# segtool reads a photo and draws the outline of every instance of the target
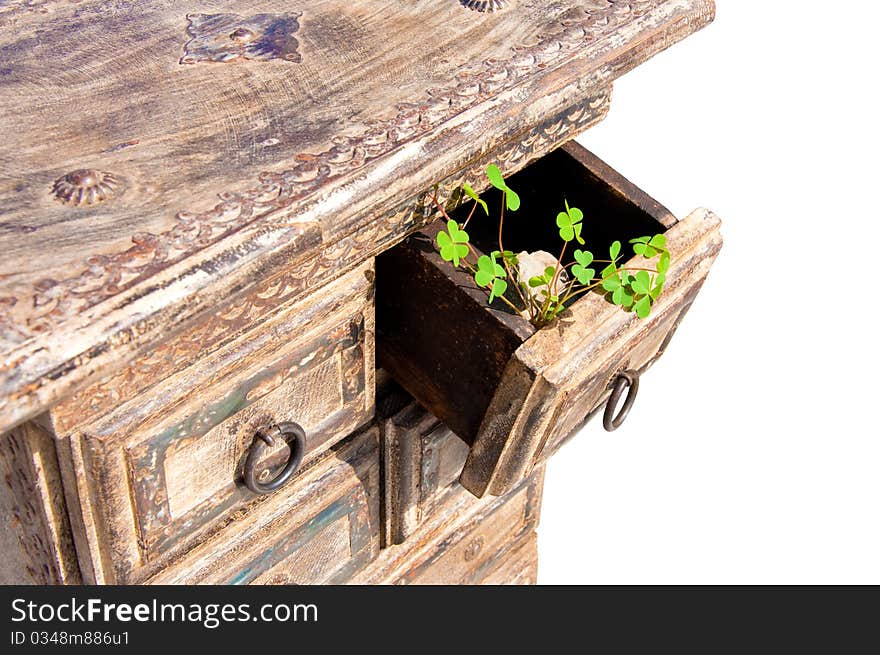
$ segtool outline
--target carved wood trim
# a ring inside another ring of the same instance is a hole
[[[588,7],[579,15],[562,21],[530,43],[512,47],[507,59],[487,60],[457,76],[448,87],[427,90],[422,97],[397,106],[397,113],[393,118],[361,124],[357,137],[336,137],[329,149],[316,153],[300,153],[291,167],[279,172],[265,171],[250,190],[219,193],[219,203],[206,212],[178,212],[174,226],[160,234],[140,233],[132,235],[132,246],[121,252],[89,257],[80,273],[66,279],[41,279],[28,297],[0,296],[0,336],[11,343],[20,343],[55,326],[215,242],[256,219],[301,201],[331,180],[352,174],[363,166],[436,129],[441,124],[472,106],[516,86],[538,68],[546,71],[563,65],[594,40],[641,18],[665,4],[664,0],[632,0]]]

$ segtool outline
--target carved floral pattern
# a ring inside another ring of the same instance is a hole
[[[301,200],[331,180],[348,175],[404,143],[422,136],[468,107],[512,87],[537,68],[557,67],[580,53],[585,46],[663,5],[663,0],[608,1],[588,5],[582,13],[562,21],[529,46],[512,47],[509,58],[486,60],[475,68],[461,72],[447,87],[430,89],[420,101],[399,104],[395,117],[363,125],[358,136],[334,138],[332,146],[323,152],[298,154],[294,165],[283,171],[262,173],[254,187],[245,191],[219,194],[219,203],[212,209],[198,213],[178,212],[174,225],[162,233],[136,233],[129,248],[116,254],[91,256],[77,275],[59,280],[46,278],[34,284],[33,292],[23,296],[0,296],[0,339],[15,345],[40,334],[202,249],[256,219]],[[327,252],[340,251],[342,244],[330,245]]]
[[[239,59],[252,60],[265,60],[280,59],[291,62],[301,62],[301,56],[298,51],[298,41],[293,35],[299,28],[298,20],[303,12],[288,12],[276,14],[262,13],[247,17],[234,14],[188,14],[189,23],[188,32],[192,38],[184,45],[184,54],[180,60],[181,65],[202,62],[231,62]]]
[[[472,10],[480,12],[494,12],[504,8],[508,4],[508,0],[459,0],[459,3],[463,6]]]

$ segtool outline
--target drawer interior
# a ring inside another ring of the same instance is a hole
[[[628,249],[630,239],[663,232],[676,221],[668,210],[587,151],[559,148],[506,179],[521,198],[521,208],[516,212],[506,212],[504,227],[504,247],[514,252],[543,250],[558,255],[562,244],[555,223],[557,213],[564,210],[565,202],[584,211],[582,236],[587,245],[578,247],[592,251],[597,258],[607,252],[613,241],[618,240]],[[468,225],[471,242],[485,253],[497,249],[499,207],[502,203],[502,192],[491,187],[482,197],[490,208],[491,216],[487,217],[479,209]],[[466,220],[473,204],[465,202],[449,215],[461,224]],[[574,247],[568,247],[562,263],[571,263]]]

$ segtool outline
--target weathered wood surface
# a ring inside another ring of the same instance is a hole
[[[186,557],[163,569],[146,582],[154,584],[329,584],[346,582],[377,556],[380,542],[379,510],[380,498],[380,460],[377,428],[372,427],[332,450],[299,478],[288,493],[281,492],[263,497],[257,510],[236,519],[225,532],[193,549]]]
[[[64,495],[62,490],[55,444],[51,435],[33,423],[26,423],[12,431],[8,438],[0,440],[0,584],[75,584],[81,581]]]
[[[307,433],[303,468],[374,415],[373,269],[371,260],[314,293],[288,305],[279,312],[143,393],[136,394],[96,421],[87,406],[79,419],[64,408],[55,422],[51,412],[47,422],[66,425],[70,431],[57,433],[63,446],[66,492],[82,515],[76,519],[79,551],[88,554],[95,581],[131,582],[141,580],[230,523],[261,512],[261,501],[242,485],[242,463],[257,433],[285,420],[300,423]],[[272,496],[289,494],[298,484],[296,478]]]
[[[664,231],[673,257],[664,292],[645,321],[608,303],[599,293],[581,297],[551,326],[537,331],[521,317],[508,313],[503,305],[487,308],[485,293],[476,287],[468,274],[444,262],[432,245],[436,227],[430,226],[378,259],[378,360],[412,395],[472,446],[460,481],[476,495],[505,493],[564,440],[608,395],[610,384],[621,369],[645,369],[664,347],[702,283],[721,246],[718,218],[703,209],[680,222],[665,208],[577,144],[569,144],[510,178],[509,183],[520,195],[525,213],[533,206],[563,206],[564,199],[586,212],[583,236],[592,252],[606,252],[611,242]],[[517,252],[523,249],[556,251],[560,244],[555,225],[549,224],[545,235],[535,236],[533,229],[520,233],[521,222],[511,221],[505,225],[505,246]],[[496,244],[497,226],[476,220],[470,226],[472,247],[489,249]]]
[[[468,494],[448,494],[427,519],[411,534],[405,543],[384,548],[373,563],[352,578],[352,582],[358,584],[465,584],[498,583],[503,575],[511,573],[524,582],[528,580],[527,565],[515,566],[505,570],[503,564],[513,557],[534,532],[539,520],[544,477],[544,467],[540,467],[503,497],[478,499]]]
[[[0,17],[0,253],[0,432],[34,415],[95,378],[104,376],[235,295],[249,292],[283,266],[300,265],[305,270],[328,257],[344,269],[392,244],[425,218],[423,191],[438,181],[447,189],[477,177],[468,165],[491,153],[512,153],[504,170],[515,170],[601,116],[588,107],[602,100],[614,78],[712,20],[712,0],[667,0],[516,2],[496,13],[475,13],[450,0],[383,3],[319,0],[292,7],[289,2],[169,1],[123,4],[101,0],[6,3]]]
[[[514,544],[499,560],[496,566],[482,577],[479,583],[483,585],[537,585],[538,569],[538,541],[536,532],[532,532],[519,539],[518,544]]]
[[[457,481],[468,454],[468,446],[446,426],[418,404],[412,402],[404,408],[390,417],[380,421],[385,472],[384,505],[386,519],[384,541],[385,545],[404,543],[416,529],[434,513],[450,494],[467,494]]]

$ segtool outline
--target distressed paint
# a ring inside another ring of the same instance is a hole
[[[377,428],[370,428],[337,447],[332,454],[321,459],[305,471],[290,493],[266,496],[259,511],[241,518],[233,527],[234,539],[227,534],[201,543],[178,561],[151,577],[148,582],[158,584],[204,584],[266,582],[303,584],[345,581],[377,555],[379,547],[379,445]],[[348,548],[317,553],[310,551],[309,544],[334,527],[348,527]],[[315,566],[314,557],[333,557]]]
[[[436,182],[445,203],[464,180],[481,189],[482,170],[492,161],[509,175],[605,117],[612,79],[712,20],[712,0],[629,0],[625,2],[514,4],[515,11],[473,13],[505,4],[415,0],[374,12],[365,3],[316,0],[300,7],[276,0],[211,16],[194,0],[141,2],[137,11],[96,0],[27,0],[0,7],[0,49],[15,54],[0,80],[0,104],[13,103],[0,121],[15,169],[0,169],[0,246],[8,256],[0,270],[0,433],[19,423],[57,440],[57,465],[34,469],[34,490],[18,493],[36,513],[48,547],[27,552],[59,581],[162,582],[535,581],[534,532],[542,483],[540,461],[562,441],[603,371],[581,385],[558,394],[552,411],[540,404],[550,392],[530,395],[528,424],[540,432],[550,415],[558,426],[511,449],[536,452],[526,467],[520,454],[508,457],[505,498],[476,500],[456,482],[467,449],[442,425],[400,439],[397,451],[383,443],[385,464],[394,460],[403,485],[387,478],[381,490],[376,430],[350,436],[374,412],[373,273],[369,259],[436,217],[424,191]],[[312,417],[315,428],[302,469],[290,486],[268,497],[254,498],[235,484],[236,465],[255,428],[290,413]],[[683,312],[670,312],[639,346],[662,352]],[[380,532],[396,522],[410,536],[378,554]],[[46,84],[37,104],[19,90],[36,70]],[[306,399],[288,387],[295,381],[316,392]],[[364,63],[355,70],[339,54]],[[76,539],[78,571],[69,544]]]
[[[82,547],[105,553],[102,574],[119,582],[136,580],[185,553],[208,535],[252,512],[259,514],[262,501],[240,485],[241,465],[257,431],[284,420],[299,421],[307,431],[307,446],[301,469],[306,469],[339,441],[373,417],[373,269],[371,260],[312,294],[289,303],[233,339],[96,422],[78,419],[75,439],[82,447],[88,492],[101,500],[92,507],[99,529]],[[299,484],[299,474],[277,495]]]
[[[312,87],[312,78],[289,77],[281,61],[238,61],[233,65],[178,66],[179,74],[167,76],[177,56],[167,45],[180,41],[184,14],[200,11],[195,2],[150,2],[132,13],[87,0],[81,3],[52,2],[52,22],[15,4],[6,14],[0,41],[14,56],[0,96],[12,99],[17,110],[2,113],[12,160],[31,168],[6,171],[15,184],[0,191],[6,228],[0,234],[9,269],[0,269],[0,426],[5,429],[45,409],[88,381],[119,369],[141,351],[181,329],[229,297],[249,291],[282,261],[308,260],[368,226],[376,216],[408,210],[400,235],[412,228],[413,201],[431,183],[457,178],[466,163],[525,139],[528,132],[583,106],[587,99],[607,90],[615,77],[707,23],[715,11],[711,0],[633,0],[586,7],[562,2],[476,16],[453,3],[400,3],[388,12],[365,12],[362,3],[310,2],[297,35],[304,62],[311,62],[332,81]],[[105,171],[126,181],[124,193],[98,205],[66,206],[47,193],[54,179],[81,168]],[[338,29],[366,64],[365,79],[387,79],[386,85],[364,85],[331,76],[341,63],[333,43]],[[32,108],[18,96],[37,66],[54,91]],[[99,69],[125,71],[137,63],[138,73],[82,77],[81,44],[98,42],[88,53]],[[269,81],[252,90],[242,72],[256,66]],[[290,11],[289,4],[267,1],[264,8]],[[27,249],[27,243],[55,243],[53,249]],[[489,22],[494,35],[490,46],[481,39]],[[116,43],[142,42],[136,53]],[[35,29],[45,30],[39,42],[28,39]],[[342,122],[337,107],[353,108]],[[396,37],[407,47],[384,47]],[[571,136],[549,137],[548,147]],[[432,54],[445,49],[451,56],[439,59]]]

